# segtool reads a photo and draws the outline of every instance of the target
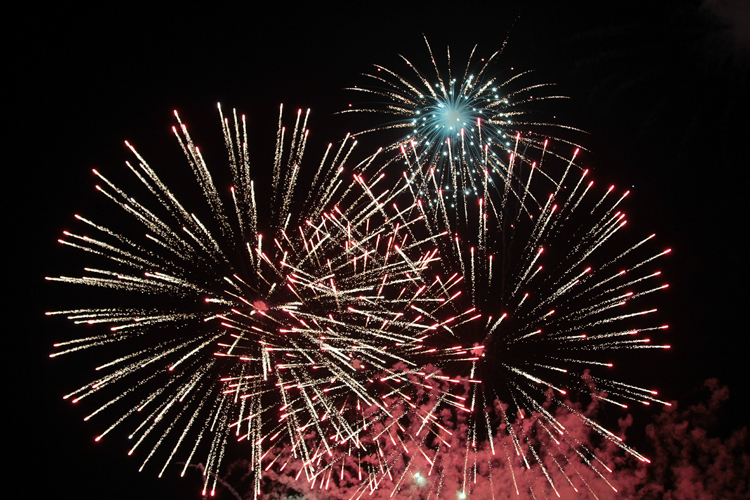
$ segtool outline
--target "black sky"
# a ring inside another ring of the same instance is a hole
[[[748,425],[747,414],[739,410],[750,394],[747,384],[747,275],[744,237],[748,226],[746,199],[748,180],[746,92],[749,56],[723,37],[722,27],[694,2],[591,2],[499,1],[489,5],[440,7],[351,3],[323,9],[311,3],[304,6],[180,7],[168,12],[130,6],[98,11],[60,6],[19,13],[15,20],[26,29],[13,46],[8,74],[19,90],[6,96],[11,108],[22,105],[20,117],[5,120],[11,131],[10,182],[5,183],[15,230],[4,241],[17,255],[5,261],[11,269],[13,299],[6,352],[15,425],[5,428],[11,435],[13,468],[21,471],[21,481],[11,476],[5,484],[22,484],[31,498],[199,498],[197,481],[155,480],[156,470],[137,472],[138,460],[125,456],[126,445],[115,438],[95,445],[96,424],[81,423],[84,413],[59,399],[89,367],[80,359],[49,360],[52,342],[77,333],[68,326],[44,317],[43,312],[57,307],[59,288],[52,289],[42,279],[72,267],[54,241],[95,195],[90,168],[119,169],[128,155],[122,141],[129,140],[157,166],[162,157],[180,160],[171,130],[173,109],[178,109],[199,143],[221,160],[222,146],[215,103],[247,113],[257,153],[271,158],[279,102],[291,110],[312,107],[310,143],[321,148],[357,127],[358,117],[332,115],[357,97],[342,88],[367,82],[360,74],[376,63],[401,71],[405,68],[396,54],[426,63],[423,33],[441,58],[448,44],[455,58],[463,61],[475,43],[485,56],[501,48],[508,35],[504,65],[537,70],[540,81],[552,81],[571,99],[553,106],[561,118],[590,132],[579,141],[590,149],[583,163],[595,171],[596,180],[634,187],[628,213],[644,233],[654,231],[664,245],[675,249],[665,270],[672,286],[661,304],[671,319],[667,342],[675,345],[658,366],[642,366],[645,376],[669,398],[687,402],[694,387],[709,377],[719,377],[733,392],[723,420],[726,428]],[[365,151],[377,145],[365,137],[361,146]]]

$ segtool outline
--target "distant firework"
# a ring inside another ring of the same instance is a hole
[[[344,112],[386,114],[385,124],[366,130],[361,133],[392,129],[404,130],[405,136],[386,149],[406,148],[419,152],[419,162],[435,173],[435,186],[423,177],[415,179],[424,199],[429,203],[461,204],[466,197],[482,196],[485,190],[498,188],[508,174],[507,156],[512,152],[521,161],[548,147],[548,139],[562,143],[570,142],[553,135],[563,130],[578,131],[573,127],[533,118],[531,108],[540,101],[566,97],[547,93],[552,84],[527,83],[530,71],[517,72],[510,68],[510,76],[498,76],[499,51],[486,58],[475,59],[476,46],[472,51],[464,68],[456,68],[452,63],[450,49],[447,54],[447,67],[442,70],[428,43],[425,39],[432,66],[425,72],[401,55],[410,72],[405,75],[375,64],[376,71],[366,76],[372,80],[369,86],[350,88],[373,98],[371,102]]]

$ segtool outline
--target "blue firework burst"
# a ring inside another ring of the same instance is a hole
[[[572,143],[557,136],[558,131],[578,129],[548,121],[534,119],[532,109],[537,101],[566,98],[549,92],[553,84],[545,83],[525,84],[530,71],[515,72],[503,78],[497,73],[498,50],[487,59],[476,57],[477,47],[473,49],[463,70],[455,72],[448,48],[446,69],[442,71],[429,44],[425,39],[431,62],[430,73],[425,73],[405,57],[401,56],[411,72],[408,77],[376,64],[376,71],[366,75],[373,82],[372,86],[351,88],[379,99],[371,105],[347,110],[353,112],[389,114],[390,121],[361,132],[366,133],[390,129],[405,130],[405,134],[391,145],[389,149],[409,148],[419,152],[420,163],[435,171],[444,197],[455,198],[473,194],[481,195],[482,191],[507,176],[510,156],[523,160],[532,152],[547,148],[550,138],[557,142]]]

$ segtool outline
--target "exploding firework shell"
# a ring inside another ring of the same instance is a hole
[[[654,391],[608,377],[615,352],[636,349],[669,349],[649,338],[666,328],[651,301],[668,287],[656,266],[669,249],[654,249],[655,236],[633,237],[622,208],[629,192],[619,192],[612,186],[601,191],[589,179],[588,171],[575,166],[576,153],[566,164],[556,159],[542,171],[535,163],[518,162],[511,153],[508,160],[509,169],[502,188],[463,203],[462,214],[443,203],[417,203],[431,233],[451,230],[452,238],[439,240],[442,267],[459,270],[467,292],[449,303],[463,311],[475,306],[484,316],[431,338],[427,347],[445,352],[457,344],[475,356],[437,364],[446,375],[466,380],[464,396],[472,413],[466,424],[466,463],[476,465],[482,446],[494,443],[492,454],[504,449],[528,466],[537,464],[552,489],[560,485],[549,480],[550,454],[564,446],[581,457],[585,467],[595,467],[595,457],[566,432],[561,420],[574,419],[638,459],[648,461],[570,400],[587,400],[624,408],[635,402],[647,405],[656,402],[665,404]],[[435,174],[418,151],[402,152],[409,167],[404,176],[411,187],[413,177],[435,178]],[[417,200],[423,192],[412,188],[411,193]]]
[[[203,203],[182,204],[154,170],[129,143],[125,143],[138,160],[125,164],[149,192],[142,204],[96,170],[97,190],[133,219],[120,228],[112,228],[79,215],[75,217],[97,235],[92,237],[66,232],[60,242],[91,254],[105,264],[86,268],[86,276],[47,278],[53,281],[85,285],[124,292],[128,296],[104,294],[124,306],[52,311],[94,328],[109,324],[108,331],[57,344],[54,356],[94,348],[105,349],[112,358],[97,368],[100,377],[64,397],[75,402],[97,395],[104,400],[85,420],[105,411],[118,414],[114,422],[97,437],[97,441],[117,427],[131,426],[132,454],[137,448],[151,446],[143,465],[160,449],[169,449],[162,471],[181,453],[185,469],[195,459],[207,464],[206,485],[220,465],[232,423],[244,409],[224,393],[226,384],[219,381],[219,375],[242,377],[246,367],[234,359],[214,356],[219,341],[229,337],[224,318],[237,309],[262,311],[265,297],[253,271],[259,266],[263,227],[277,228],[290,217],[289,208],[307,138],[305,125],[307,116],[299,114],[291,138],[280,124],[274,166],[272,218],[264,217],[259,221],[254,184],[251,177],[244,119],[233,114],[233,126],[221,116],[234,187],[220,193],[202,156],[183,123],[172,128],[203,193]],[[353,143],[345,141],[332,163],[338,168],[345,161]],[[324,203],[333,193],[310,191],[312,201]],[[207,210],[210,216],[201,220],[192,210]],[[200,445],[209,442],[207,456],[200,455]]]
[[[285,229],[267,254],[260,251],[259,282],[269,286],[261,307],[244,314],[237,310],[225,318],[236,342],[225,345],[227,355],[246,363],[248,375],[227,379],[229,392],[235,392],[251,409],[236,424],[241,439],[248,438],[266,469],[303,472],[311,485],[324,478],[338,486],[355,476],[364,484],[393,467],[393,459],[382,456],[383,440],[399,441],[406,454],[410,447],[420,450],[427,434],[440,438],[437,414],[447,400],[456,405],[442,376],[426,366],[436,355],[423,347],[427,339],[452,321],[443,311],[456,294],[459,281],[445,282],[430,272],[430,264],[436,261],[437,242],[445,234],[429,235],[423,225],[423,216],[412,206],[401,208],[392,201],[407,189],[401,180],[387,188],[381,186],[382,174],[368,184],[359,174],[334,209],[322,213],[316,222],[308,220],[288,233]],[[276,424],[264,423],[264,411],[274,415],[280,405],[267,404],[270,380],[280,389],[281,411]],[[417,418],[422,424],[413,435],[407,422]],[[283,443],[270,454],[279,439]],[[361,481],[363,466],[367,480]],[[262,491],[258,481],[256,495]],[[467,355],[454,352],[450,356]]]
[[[452,66],[450,49],[447,53],[448,67],[442,71],[425,39],[431,63],[427,73],[401,55],[409,70],[408,77],[377,64],[375,73],[365,75],[373,81],[371,86],[350,88],[378,99],[369,107],[355,107],[344,112],[384,114],[393,120],[362,132],[367,133],[391,129],[403,130],[406,135],[385,149],[396,153],[392,160],[400,160],[399,149],[405,148],[419,151],[419,164],[432,172],[432,177],[416,171],[413,180],[420,195],[429,205],[441,203],[456,206],[459,213],[465,210],[465,200],[482,197],[484,191],[501,189],[513,166],[506,161],[511,152],[517,160],[529,163],[539,151],[555,146],[570,145],[570,141],[559,136],[560,132],[581,132],[573,127],[534,119],[531,109],[538,101],[566,98],[546,92],[553,84],[527,83],[530,72],[516,72],[506,77],[496,76],[500,51],[476,63],[474,47],[462,72]]]
[[[137,162],[126,164],[152,195],[143,205],[95,169],[101,184],[96,188],[139,224],[126,223],[119,231],[77,215],[77,219],[100,234],[94,238],[66,232],[60,242],[92,254],[106,263],[103,267],[86,267],[87,276],[52,278],[48,280],[124,291],[128,297],[112,297],[129,306],[55,311],[78,323],[110,325],[108,332],[56,344],[56,355],[112,345],[115,358],[97,368],[105,375],[66,396],[76,402],[96,395],[104,400],[86,419],[106,410],[120,415],[96,440],[120,426],[131,425],[134,449],[151,446],[143,466],[161,449],[170,449],[161,471],[185,453],[183,471],[201,454],[200,444],[209,440],[205,489],[211,488],[231,434],[250,442],[256,493],[260,487],[262,471],[283,455],[268,455],[278,445],[300,460],[309,480],[349,456],[371,461],[379,442],[373,431],[407,442],[413,439],[399,423],[405,407],[413,407],[431,390],[446,397],[424,369],[424,342],[440,325],[441,310],[455,290],[426,272],[436,258],[438,235],[428,235],[421,227],[424,218],[412,207],[399,208],[394,201],[407,186],[400,180],[386,189],[383,173],[369,180],[344,168],[355,142],[347,138],[336,151],[330,146],[314,176],[305,204],[293,202],[307,140],[307,115],[299,113],[291,135],[279,122],[269,210],[260,210],[251,174],[244,117],[233,112],[231,119],[221,116],[233,187],[219,190],[201,154],[181,120],[173,130],[203,193],[202,203],[187,208],[129,143]],[[327,455],[328,468],[319,466],[322,454]],[[435,420],[434,408],[420,417]],[[210,216],[199,218],[193,210],[202,210]]]

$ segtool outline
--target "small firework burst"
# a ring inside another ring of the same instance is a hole
[[[531,109],[538,101],[565,98],[547,92],[554,84],[524,84],[531,72],[518,72],[511,69],[507,76],[498,76],[497,68],[500,51],[485,59],[475,57],[476,46],[472,51],[463,70],[456,70],[452,63],[449,49],[447,69],[442,70],[426,40],[431,62],[430,72],[424,72],[409,60],[401,56],[411,72],[409,77],[378,65],[375,72],[365,75],[373,81],[371,86],[350,88],[382,100],[371,105],[349,109],[345,112],[385,114],[393,120],[361,133],[392,129],[404,130],[404,135],[388,149],[408,148],[419,152],[419,163],[435,173],[437,187],[433,188],[425,178],[418,179],[422,188],[431,193],[430,198],[444,197],[451,204],[460,198],[481,196],[488,187],[495,189],[509,173],[508,157],[511,153],[522,160],[547,147],[550,137],[556,142],[570,142],[553,135],[563,130],[578,131],[573,127],[534,119]]]

